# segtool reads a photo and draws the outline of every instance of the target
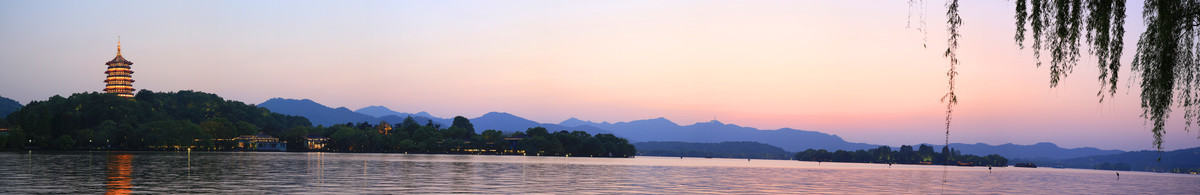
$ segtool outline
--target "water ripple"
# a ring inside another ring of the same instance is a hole
[[[0,154],[0,194],[96,194],[100,193],[233,194],[293,193],[304,194],[395,194],[399,193],[554,194],[855,194],[863,193],[874,194],[1118,194],[1141,193],[1164,194],[1194,194],[1200,190],[1200,176],[1138,172],[1123,172],[1119,181],[1112,171],[1061,169],[996,168],[990,171],[985,168],[841,163],[821,163],[775,160],[765,160],[641,157],[631,159],[555,157],[388,154],[298,153],[217,152],[10,152]]]

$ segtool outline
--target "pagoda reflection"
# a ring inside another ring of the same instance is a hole
[[[122,153],[120,154],[112,154],[108,156],[108,160],[106,164],[106,170],[107,174],[106,181],[106,188],[107,190],[105,194],[131,194],[132,166],[132,154]]]

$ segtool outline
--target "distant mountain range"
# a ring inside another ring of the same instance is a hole
[[[1032,145],[1017,145],[1013,144],[991,145],[980,143],[973,144],[951,143],[950,147],[962,152],[964,154],[984,155],[993,154],[997,154],[1012,159],[1017,158],[1024,159],[1037,158],[1060,159],[1066,159],[1098,155],[1106,155],[1123,153],[1125,151],[1117,150],[1102,150],[1095,148],[1089,147],[1068,149],[1059,147],[1055,144],[1046,142],[1042,142]],[[928,144],[934,146],[939,149],[943,146],[939,145]]]
[[[338,124],[367,122],[374,124],[384,121],[393,124],[401,123],[407,117],[412,117],[419,123],[424,124],[430,121],[445,126],[452,123],[452,119],[435,117],[426,112],[421,112],[414,114],[397,112],[381,106],[372,106],[352,111],[344,107],[332,108],[307,99],[294,99],[274,98],[257,105],[261,107],[266,108],[274,112],[289,115],[302,116],[310,119],[314,125],[323,125],[328,126]],[[562,130],[573,131],[583,131],[592,134],[607,133],[611,134],[613,132],[590,126],[575,126],[569,127],[556,124],[540,123],[510,114],[499,112],[491,112],[482,116],[469,119],[479,133],[485,130],[498,130],[507,132],[524,131],[529,128],[541,126],[553,132]]]
[[[307,118],[315,125],[330,126],[336,124],[355,123],[368,122],[366,123],[376,124],[383,121],[393,124],[401,123],[405,118],[401,116],[392,115],[380,117],[376,117],[369,115],[352,111],[344,107],[335,108],[331,108],[308,99],[294,99],[274,98],[257,105],[259,107],[267,108],[273,112],[288,115],[292,115],[301,116]],[[418,116],[413,116],[418,123],[424,124],[432,119]],[[434,124],[439,124],[446,126],[450,122],[438,122],[441,120],[434,120]]]
[[[645,142],[633,143],[638,151],[638,156],[660,156],[683,157],[700,157],[762,159],[792,159],[791,153],[781,148],[767,144],[742,141],[740,142],[702,143],[680,142]]]
[[[1142,151],[1123,152],[1115,154],[1098,155],[1065,159],[1033,158],[1012,158],[1011,162],[1029,162],[1034,163],[1041,167],[1075,168],[1088,169],[1107,169],[1099,166],[1106,163],[1114,165],[1119,164],[1123,164],[1128,166],[1128,170],[1137,171],[1153,171],[1170,172],[1174,169],[1179,168],[1194,170],[1200,170],[1200,147],[1163,152],[1146,150]]]
[[[1106,155],[1100,155],[1068,159],[1061,161],[1064,167],[1077,168],[1092,168],[1103,163],[1110,163],[1112,164],[1121,163],[1129,165],[1133,171],[1169,171],[1176,168],[1185,168],[1195,170],[1200,169],[1200,147],[1195,148],[1183,149],[1163,152],[1147,150]]]
[[[22,108],[22,104],[21,104],[17,101],[3,97],[0,97],[0,119],[6,118],[6,116]]]
[[[406,117],[412,116],[415,119],[425,119],[423,120],[417,120],[421,123],[426,123],[429,119],[438,124],[451,124],[453,119],[447,118],[440,118],[433,116],[427,112],[409,113],[403,113],[394,111],[382,106],[368,106],[354,111],[354,112],[363,114],[379,118],[385,118],[398,117],[402,121]]]
[[[604,122],[600,123],[591,122],[573,118],[568,119],[558,124],[567,126],[580,125],[592,126],[611,131],[618,135],[634,141],[642,142],[655,141],[674,141],[710,143],[732,141],[750,141],[768,144],[782,148],[789,151],[799,151],[809,149],[848,150],[868,149],[877,147],[880,145],[847,142],[838,136],[814,131],[799,130],[788,128],[773,130],[763,130],[731,124],[725,124],[716,120],[683,126],[677,124],[667,119],[661,117],[659,118],[613,123]]]
[[[540,123],[507,113],[499,112],[489,112],[480,117],[469,119],[478,131],[493,129],[507,132],[518,131],[524,131],[529,128],[541,126],[553,132],[562,130],[573,131],[584,131],[593,134],[603,133],[612,134],[616,133],[604,129],[585,125],[573,126],[569,126],[547,123]]]
[[[846,150],[871,149],[881,145],[848,142],[836,135],[819,132],[786,128],[771,130],[763,130],[731,124],[726,124],[716,120],[688,125],[680,125],[662,117],[657,118],[614,123],[604,122],[594,122],[571,118],[556,124],[550,123],[541,123],[503,112],[490,112],[470,120],[478,132],[491,129],[509,132],[520,131],[539,126],[544,127],[551,131],[574,130],[584,131],[592,134],[609,133],[628,139],[632,142],[683,142],[706,143],[735,142],[757,142],[775,146],[787,151],[801,151],[809,149]],[[451,119],[434,116],[426,112],[408,113],[394,111],[382,106],[371,106],[352,111],[343,107],[331,108],[306,99],[289,99],[275,98],[257,105],[278,113],[306,117],[316,125],[326,125],[367,122],[376,123],[383,121],[393,124],[402,122],[404,118],[410,116],[423,124],[429,121],[445,126],[451,123]],[[1117,154],[1123,152],[1118,150],[1102,150],[1094,148],[1083,148],[1065,149],[1051,143],[1040,143],[1032,145],[1022,145],[1008,144],[999,145],[950,143],[950,146],[966,154],[982,155],[997,154],[1013,159],[1017,158],[1059,160],[1089,156]]]

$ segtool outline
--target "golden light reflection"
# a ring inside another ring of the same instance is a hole
[[[105,194],[130,194],[132,185],[131,184],[132,176],[131,178],[132,170],[132,154],[114,154],[108,156],[107,167],[107,178],[106,186],[107,190]]]

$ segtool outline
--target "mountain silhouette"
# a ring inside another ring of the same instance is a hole
[[[1120,150],[1102,150],[1095,148],[1089,147],[1068,149],[1059,147],[1055,144],[1047,142],[1041,142],[1033,145],[1018,145],[1009,143],[1000,145],[990,145],[982,143],[971,144],[955,143],[951,143],[950,147],[962,152],[962,154],[984,155],[993,154],[997,154],[1007,158],[1032,159],[1042,158],[1049,159],[1066,159],[1090,156],[1117,154],[1124,152]],[[935,146],[935,148],[940,150],[941,145],[927,144]]]
[[[259,107],[263,107],[280,114],[301,116],[309,119],[315,125],[319,125],[330,126],[335,124],[356,123],[366,122],[374,124],[380,122],[377,118],[367,115],[354,112],[344,107],[335,108],[331,108],[308,99],[294,99],[274,98],[257,105]]]
[[[13,112],[20,110],[23,106],[17,101],[3,97],[0,97],[0,119],[7,118],[5,117]]]
[[[1169,171],[1177,168],[1196,169],[1200,169],[1200,147],[1161,152],[1159,151],[1148,150],[1118,153],[1118,154],[1099,155],[1075,158],[1064,160],[1062,162],[1066,167],[1077,168],[1093,168],[1100,164],[1107,163],[1115,164],[1120,163],[1127,164],[1134,171]]]
[[[773,130],[763,130],[731,124],[726,124],[716,120],[683,126],[677,124],[663,117],[640,120],[626,122],[611,123],[603,122],[599,123],[580,120],[574,118],[563,121],[561,125],[583,125],[592,126],[611,131],[616,135],[624,137],[637,142],[666,141],[713,143],[736,141],[747,141],[763,143],[779,147],[789,151],[800,151],[808,149],[847,150],[870,149],[879,145],[847,142],[838,136],[814,131],[799,130],[788,128]]]
[[[343,107],[331,108],[308,99],[296,99],[274,98],[257,105],[281,114],[302,116],[308,118],[315,125],[323,125],[328,126],[336,124],[355,123],[367,122],[373,124],[383,121],[393,124],[399,124],[407,117],[413,117],[419,124],[424,124],[430,121],[445,126],[452,123],[452,119],[435,117],[425,111],[413,114],[394,111],[382,106],[369,106],[353,111]],[[591,134],[606,133],[613,133],[606,130],[590,126],[574,126],[570,127],[556,124],[543,124],[507,113],[497,112],[492,112],[470,120],[478,133],[487,130],[498,130],[508,132],[524,131],[533,127],[543,127],[552,132],[564,130],[569,131],[583,131]]]
[[[381,117],[376,117],[350,110],[344,107],[335,108],[331,108],[308,99],[295,99],[273,98],[257,105],[259,107],[263,107],[280,114],[301,116],[309,119],[315,125],[320,125],[329,126],[337,124],[354,123],[360,123],[365,122],[373,124],[377,124],[382,121],[392,124],[402,123],[406,116],[400,116],[392,115]],[[413,116],[418,123],[423,124],[427,123],[431,119],[423,117],[419,117]],[[448,122],[442,123],[440,119],[435,119],[433,123],[445,126]]]
[[[786,128],[767,130],[728,124],[715,120],[687,125],[680,125],[663,117],[614,123],[588,121],[572,117],[557,124],[538,122],[505,112],[490,112],[470,120],[478,133],[488,129],[509,132],[523,131],[533,127],[543,127],[552,132],[564,130],[569,131],[584,131],[591,134],[608,133],[628,139],[633,142],[681,142],[704,143],[739,142],[756,142],[776,146],[788,151],[801,151],[809,149],[846,150],[872,149],[881,145],[848,142],[836,135],[819,132]],[[398,112],[382,106],[369,106],[353,111],[343,107],[331,108],[307,99],[294,99],[274,98],[258,105],[277,113],[307,117],[315,125],[326,125],[367,122],[373,124],[383,121],[393,124],[399,124],[406,117],[412,117],[423,125],[429,121],[445,126],[451,123],[451,119],[434,116],[426,112],[410,113]],[[1052,143],[1044,142],[1032,145],[1003,144],[999,145],[950,143],[951,147],[965,154],[981,155],[998,154],[1011,159],[1046,159],[1059,160],[1099,155],[1118,154],[1124,152],[1119,150],[1102,150],[1094,148],[1080,148],[1068,149],[1059,147]],[[928,144],[940,149],[941,145]],[[896,150],[900,146],[891,146]]]
[[[592,134],[606,133],[613,134],[613,132],[604,129],[586,125],[570,126],[558,124],[544,123],[540,123],[507,113],[501,112],[490,112],[481,116],[470,120],[477,131],[488,130],[488,129],[497,130],[508,132],[519,131],[524,131],[529,128],[538,126],[543,127],[552,132],[564,130],[569,131],[583,131]],[[624,137],[621,134],[616,136]]]
[[[376,117],[384,121],[394,124],[393,121],[400,121],[402,122],[405,117],[413,117],[419,124],[424,124],[431,120],[436,124],[452,124],[452,118],[443,118],[435,117],[424,111],[415,114],[398,112],[382,106],[369,106],[353,111],[356,112]]]
[[[369,106],[367,107],[361,108],[353,111],[355,112],[364,114],[375,117],[381,117],[391,115],[395,115],[399,116],[407,114],[394,111],[382,106]]]
[[[581,126],[593,124],[592,123],[591,121],[586,121],[572,117],[559,123],[559,125],[568,126]]]

